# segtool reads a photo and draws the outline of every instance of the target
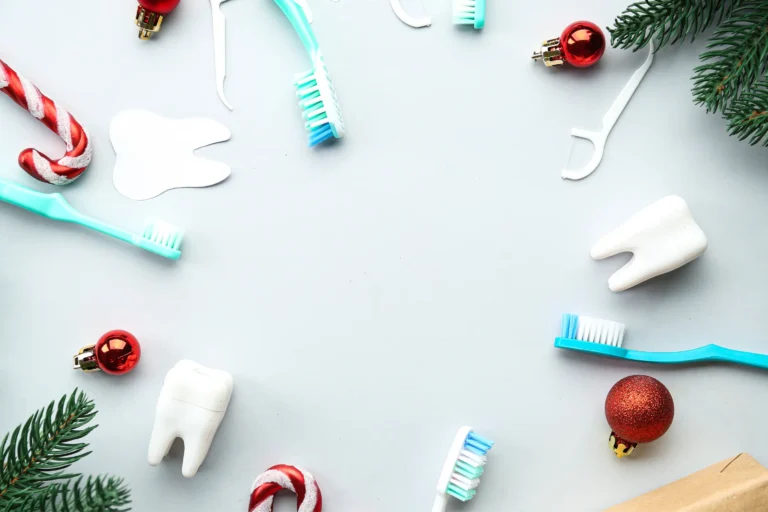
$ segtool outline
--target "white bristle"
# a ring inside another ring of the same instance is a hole
[[[146,239],[158,244],[163,245],[172,249],[179,250],[183,239],[183,230],[175,226],[156,218],[146,219],[142,236]]]
[[[465,489],[469,490],[477,488],[480,482],[480,479],[470,479],[464,476],[454,472],[451,477],[451,482]]]
[[[345,127],[337,96],[322,55],[318,52],[314,60],[313,71],[296,78],[297,93],[300,98],[304,98],[317,91],[320,95],[316,98],[303,99],[298,103],[303,110],[322,102],[323,113],[327,116],[321,120],[311,123],[311,127],[319,126],[330,123],[334,128],[339,137],[343,137],[345,133]],[[317,109],[308,111],[308,116],[316,116],[322,112]],[[307,119],[307,113],[304,118]]]
[[[461,450],[458,460],[466,462],[476,466],[483,466],[487,463],[487,456],[481,456],[467,450]]]
[[[453,9],[454,23],[472,23],[476,14],[476,0],[454,0]]]
[[[578,328],[576,340],[593,342],[618,347],[622,347],[626,327],[624,324],[617,322],[592,318],[584,316],[579,316],[578,321]]]

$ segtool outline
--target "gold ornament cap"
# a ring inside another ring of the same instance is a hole
[[[532,59],[536,61],[542,60],[546,67],[551,67],[564,64],[564,60],[560,38],[555,38],[544,41],[540,50],[533,52]]]
[[[136,25],[141,29],[139,33],[139,38],[143,40],[147,40],[151,38],[152,35],[160,30],[163,19],[163,15],[150,11],[139,5],[137,12],[136,19]]]
[[[637,445],[638,444],[623,439],[618,436],[612,431],[609,440],[609,444],[612,451],[616,454],[618,458],[621,458],[629,456],[633,453]]]

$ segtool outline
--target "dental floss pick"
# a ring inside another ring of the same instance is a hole
[[[219,97],[226,107],[232,112],[233,108],[227,100],[224,91],[224,85],[226,74],[226,22],[225,17],[221,9],[221,4],[227,0],[210,0],[212,12],[213,28],[214,53],[217,90]]]
[[[572,180],[580,180],[592,174],[600,164],[603,157],[608,136],[645,76],[653,61],[654,48],[652,39],[649,44],[649,53],[643,65],[635,71],[627,83],[605,115],[602,121],[602,129],[598,132],[593,132],[577,128],[573,128],[571,132],[572,137],[586,139],[592,142],[594,146],[593,158],[582,169],[563,169],[561,178]]]
[[[410,16],[403,8],[399,0],[390,0],[391,6],[395,14],[404,23],[413,28],[423,28],[431,26],[432,23],[431,18],[427,17],[417,18]]]

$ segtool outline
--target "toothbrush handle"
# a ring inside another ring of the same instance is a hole
[[[99,220],[85,216],[72,207],[61,194],[57,193],[50,194],[38,192],[28,188],[0,179],[0,199],[10,204],[51,219],[66,222],[76,223],[132,244],[137,245],[139,237],[120,229],[109,225]]]
[[[0,199],[10,204],[51,219],[72,222],[76,222],[75,218],[79,217],[79,213],[70,206],[61,194],[57,193],[49,194],[38,192],[28,188],[0,179]]]
[[[301,39],[308,52],[313,56],[319,51],[319,46],[314,33],[306,16],[300,5],[294,0],[275,0],[276,4],[280,7],[284,14],[288,18]]]
[[[711,345],[705,348],[711,349],[713,359],[760,368],[768,369],[768,355],[742,351],[721,347],[717,345]]]
[[[448,502],[446,494],[438,494],[435,499],[432,509],[432,512],[445,512],[447,507],[447,502]]]

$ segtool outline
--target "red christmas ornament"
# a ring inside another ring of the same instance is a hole
[[[605,404],[606,418],[612,430],[610,438],[610,446],[619,458],[630,455],[638,444],[652,442],[664,435],[671,426],[674,416],[674,402],[668,389],[659,381],[649,376],[635,375],[624,378],[616,383],[609,392]]]
[[[139,37],[143,40],[149,39],[152,35],[160,30],[164,16],[171,13],[179,4],[181,0],[139,0],[139,5],[136,17],[136,23],[140,28]]]
[[[606,47],[606,41],[603,31],[596,25],[588,21],[578,21],[567,26],[559,38],[551,39],[543,42],[541,50],[533,54],[533,60],[542,60],[547,67],[561,65],[566,62],[575,67],[589,67],[597,63],[604,54]]]
[[[127,331],[119,330],[114,330],[108,332],[101,337],[96,344],[82,348],[74,358],[74,369],[79,369],[88,372],[101,370],[112,375],[123,375],[134,369],[141,357],[141,348],[137,339]]]

